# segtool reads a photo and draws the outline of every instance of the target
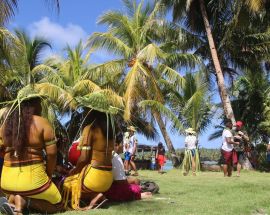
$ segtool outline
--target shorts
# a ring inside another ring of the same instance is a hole
[[[228,151],[230,152],[222,150],[221,151],[223,162],[223,164],[227,164],[228,165],[232,164],[232,155],[233,155],[232,151]]]
[[[242,165],[243,165],[245,160],[245,156],[244,152],[240,151],[237,152],[238,163]]]
[[[126,161],[130,161],[131,159],[131,153],[129,152],[125,152],[124,155],[124,157]]]
[[[190,149],[192,157],[195,157],[196,155],[196,149]]]
[[[270,163],[270,151],[269,153],[268,151],[267,156],[266,158],[268,163]]]
[[[158,163],[160,166],[164,166],[164,164],[166,161],[166,159],[164,155],[158,155],[157,161],[158,159]]]

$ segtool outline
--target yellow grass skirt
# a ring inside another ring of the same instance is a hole
[[[181,166],[183,174],[184,173],[188,173],[192,168],[192,154],[191,150],[187,149],[185,151],[185,155]],[[196,170],[194,171],[199,172],[200,170],[200,165],[199,152],[197,148],[195,150],[195,157],[196,167],[195,165]]]
[[[81,172],[81,173],[71,176],[67,177],[64,182],[63,189],[63,197],[64,207],[67,208],[68,202],[70,198],[71,200],[71,206],[74,210],[79,208],[79,203],[82,189],[84,188],[84,191],[89,192],[97,192],[99,193],[107,191],[111,186],[113,179],[112,171],[103,170],[97,169],[91,166],[92,165],[87,165]]]
[[[48,177],[45,168],[45,166],[42,162],[37,164],[32,164],[24,166],[15,167],[7,166],[3,166],[1,181],[1,187],[5,193],[11,194],[12,193],[17,193],[27,197],[38,199],[45,200],[53,204],[61,203],[61,195],[59,191],[55,185],[51,182]]]

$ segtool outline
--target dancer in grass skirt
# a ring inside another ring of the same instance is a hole
[[[185,139],[185,155],[182,164],[182,171],[184,176],[188,175],[189,170],[191,169],[192,171],[192,175],[195,176],[196,176],[196,171],[197,173],[200,169],[199,152],[198,154],[197,141],[196,132],[191,128],[189,128],[184,131],[188,134],[187,135]]]

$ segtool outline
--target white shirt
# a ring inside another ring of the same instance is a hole
[[[135,142],[137,142],[136,136],[134,135],[130,137],[129,142],[129,150],[127,150],[131,153],[133,153],[133,150],[135,146]]]
[[[112,167],[113,179],[116,180],[126,180],[127,178],[125,174],[124,167],[124,165],[122,159],[118,154],[114,152],[113,154],[112,163]]]
[[[187,149],[191,150],[192,149],[196,149],[196,146],[197,140],[196,136],[192,135],[188,135],[185,139],[184,144],[185,142],[185,147],[186,145]]]
[[[227,143],[226,138],[232,138],[233,136],[231,131],[227,129],[224,129],[222,135],[222,139],[223,143],[222,144],[222,150],[229,152],[233,150],[233,144],[231,144]]]
[[[123,143],[123,152],[124,154],[127,150],[128,152],[129,147],[129,143],[130,139],[129,136],[129,132],[125,132],[124,134]]]

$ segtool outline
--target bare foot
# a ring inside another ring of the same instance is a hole
[[[152,193],[150,192],[144,192],[142,193],[141,194],[141,198],[143,199],[152,198]]]
[[[81,208],[79,209],[84,211],[85,210],[95,209],[101,207],[101,205],[103,205],[107,200],[105,196],[101,193],[99,193],[96,195],[97,196],[93,198],[88,206]]]

